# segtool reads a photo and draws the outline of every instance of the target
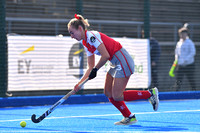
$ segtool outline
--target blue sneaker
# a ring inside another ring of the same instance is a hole
[[[149,90],[151,93],[151,98],[150,96],[149,101],[152,105],[155,112],[156,111],[158,110],[159,102],[159,98],[158,94],[159,96],[158,92],[159,93],[157,88],[156,87],[154,88]]]

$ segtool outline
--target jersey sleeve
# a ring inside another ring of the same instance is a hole
[[[98,48],[98,46],[102,43],[103,43],[102,39],[101,38],[100,33],[96,31],[90,31],[89,35],[88,36],[88,42],[96,48]]]
[[[90,52],[89,52],[87,48],[84,46],[84,48],[87,54],[87,56],[92,56],[94,54]]]

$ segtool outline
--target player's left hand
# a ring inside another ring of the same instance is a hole
[[[93,68],[90,73],[89,76],[89,80],[90,80],[96,77],[98,69],[97,68]]]

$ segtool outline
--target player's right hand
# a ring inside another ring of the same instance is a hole
[[[74,89],[73,89],[75,93],[79,91],[81,88],[77,83],[74,87]]]

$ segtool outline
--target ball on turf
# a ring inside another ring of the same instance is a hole
[[[25,121],[21,121],[20,124],[20,126],[24,128],[26,126],[26,122]]]

